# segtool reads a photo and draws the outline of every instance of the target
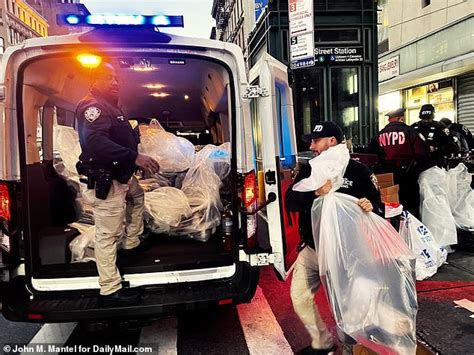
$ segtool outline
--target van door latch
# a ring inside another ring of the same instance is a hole
[[[257,86],[259,85],[250,85],[245,87],[244,91],[243,98],[247,99],[252,98],[264,97],[269,96],[269,92],[268,88]]]
[[[276,172],[271,170],[268,170],[265,174],[265,182],[269,185],[277,184],[276,183]]]

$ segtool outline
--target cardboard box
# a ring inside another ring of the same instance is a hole
[[[383,174],[380,174],[376,175],[377,180],[380,188],[384,188],[389,187],[394,185],[394,178],[393,173],[387,173]]]
[[[395,185],[387,187],[383,188],[380,188],[381,198],[382,202],[387,203],[399,203],[399,198],[398,194],[399,190],[399,185]]]

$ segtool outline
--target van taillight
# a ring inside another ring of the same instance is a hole
[[[11,221],[11,200],[10,195],[7,184],[0,184],[0,218],[2,218],[7,221]]]
[[[252,171],[245,176],[243,190],[243,198],[244,208],[248,211],[257,209],[257,200],[258,196],[256,176],[255,171]],[[257,219],[256,214],[247,215],[247,235],[246,246],[249,248],[253,248],[257,246]]]
[[[243,196],[244,208],[246,209],[255,204],[256,201],[258,196],[257,189],[257,185],[255,172],[253,171],[252,171],[245,176],[243,191]]]

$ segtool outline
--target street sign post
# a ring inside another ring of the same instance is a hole
[[[313,0],[289,0],[289,25],[290,47],[290,56],[291,68],[300,68],[315,65],[314,46],[314,27],[313,4]]]

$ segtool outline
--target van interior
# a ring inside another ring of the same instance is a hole
[[[162,228],[152,215],[145,213],[145,233],[150,247],[138,255],[118,259],[119,269],[126,274],[194,269],[232,265],[234,261],[234,251],[223,240],[221,221],[223,210],[236,198],[234,169],[230,169],[231,155],[231,81],[227,69],[219,62],[201,58],[135,54],[128,56],[101,56],[102,60],[115,66],[119,80],[120,106],[130,124],[142,133],[142,145],[151,127],[160,129],[167,137],[185,139],[187,146],[192,146],[196,155],[206,147],[228,147],[227,174],[219,173],[218,202],[206,208],[213,208],[213,223],[196,224],[194,233],[184,227],[185,232],[180,233],[180,225],[188,223],[198,214],[206,222],[206,215],[190,202],[191,212],[170,229]],[[79,61],[76,55],[45,57],[32,61],[25,67],[22,77],[22,102],[26,169],[22,169],[22,181],[26,181],[27,210],[29,223],[26,234],[29,239],[33,278],[39,279],[96,276],[97,272],[92,252],[93,248],[93,214],[81,195],[85,187],[74,168],[75,161],[80,153],[80,146],[78,142],[76,108],[78,103],[90,90],[92,83],[92,70]],[[159,176],[138,175],[146,195],[164,186],[182,189],[177,181],[183,181],[193,166],[179,171],[165,171]],[[194,181],[200,190],[207,188],[205,183]],[[78,239],[89,233],[89,239]],[[80,249],[73,251],[72,244]]]

